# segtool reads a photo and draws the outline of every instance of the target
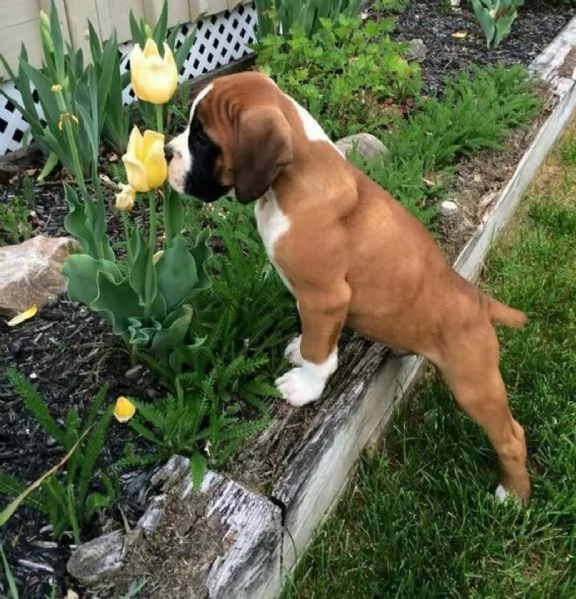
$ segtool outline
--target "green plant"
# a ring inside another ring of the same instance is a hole
[[[517,9],[524,4],[524,0],[471,0],[474,11],[479,22],[485,34],[487,45],[489,47],[498,47],[503,40],[510,35],[512,25],[516,19],[518,15]]]
[[[29,239],[32,233],[32,227],[29,221],[30,212],[34,203],[34,190],[30,178],[26,176],[22,179],[20,193],[8,199],[6,204],[0,204],[0,245],[16,244]]]
[[[469,73],[462,73],[445,81],[445,92],[441,99],[431,98],[421,102],[415,112],[407,119],[399,120],[392,129],[383,136],[383,140],[389,151],[385,157],[374,161],[358,161],[358,165],[377,181],[386,188],[423,222],[428,223],[435,215],[434,202],[450,179],[453,164],[459,159],[483,149],[497,149],[511,128],[520,127],[538,112],[541,104],[533,91],[532,84],[524,69],[520,67],[508,68],[501,64],[485,69],[475,68]]]
[[[372,4],[372,8],[376,13],[381,14],[391,13],[396,12],[400,12],[404,11],[410,0],[375,0]]]
[[[322,18],[318,31],[309,39],[302,29],[294,28],[286,36],[270,35],[260,39],[256,47],[258,52],[257,63],[260,69],[274,78],[281,88],[306,107],[332,137],[342,137],[366,128],[367,123],[374,130],[385,127],[393,118],[392,113],[383,109],[386,101],[390,99],[400,101],[407,97],[417,96],[420,88],[419,65],[409,64],[403,56],[407,51],[407,45],[390,40],[389,34],[395,25],[389,18],[364,23],[359,19],[341,16],[334,22]]]
[[[7,582],[10,595],[11,599],[19,599],[19,594],[18,590],[16,586],[15,580],[5,554],[3,548],[2,544],[0,542],[0,556],[2,560],[3,567],[5,578]]]
[[[68,280],[68,293],[71,299],[81,302],[108,320],[115,334],[120,335],[135,355],[139,352],[148,351],[166,367],[178,373],[186,355],[194,346],[187,336],[193,313],[190,303],[192,296],[209,286],[203,265],[208,256],[204,235],[200,234],[193,243],[182,235],[182,199],[164,183],[167,169],[164,153],[164,137],[161,132],[147,131],[143,135],[134,127],[123,162],[131,167],[127,174],[138,180],[138,191],[147,193],[149,209],[147,238],[128,218],[127,213],[134,205],[136,191],[128,183],[117,196],[117,207],[122,213],[125,235],[124,256],[114,252],[107,234],[104,192],[96,169],[92,173],[92,189],[88,189],[83,178],[75,139],[70,137],[70,146],[73,157],[73,172],[79,187],[79,193],[69,185],[65,184],[65,195],[70,211],[65,220],[66,229],[80,242],[81,251],[68,257],[62,271]],[[157,196],[151,189],[164,185],[163,205],[164,242],[162,251],[156,253],[158,238],[156,206]],[[163,129],[162,106],[155,106],[159,129]],[[67,120],[63,126],[67,133],[73,125]],[[92,148],[97,157],[98,148]]]
[[[107,391],[106,385],[100,389],[83,422],[76,407],[69,408],[63,425],[58,424],[52,416],[44,399],[35,387],[20,373],[13,369],[7,369],[6,374],[8,380],[22,399],[26,408],[49,436],[69,455],[64,472],[54,474],[43,480],[38,492],[25,498],[28,505],[44,513],[52,525],[55,538],[60,538],[65,531],[71,530],[76,544],[80,543],[83,529],[92,519],[97,511],[112,504],[116,495],[116,484],[111,476],[98,470],[98,459],[104,448],[108,429],[112,418],[112,407],[102,410]],[[0,471],[0,491],[14,497],[24,491],[24,486],[18,479]]]
[[[322,27],[322,19],[334,22],[342,15],[348,17],[354,17],[358,15],[361,4],[361,0],[255,0],[258,18],[257,34],[259,39],[272,35],[282,35],[287,36],[292,33],[294,29],[302,30],[306,37],[310,37]]]
[[[84,176],[89,176],[98,165],[98,150],[106,116],[106,108],[117,110],[117,100],[111,94],[121,95],[121,88],[114,70],[118,62],[118,48],[115,38],[108,41],[100,55],[93,56],[94,65],[85,65],[82,51],[74,49],[64,41],[57,11],[52,0],[49,18],[43,13],[40,22],[44,60],[42,69],[34,68],[29,62],[25,44],[21,48],[17,75],[10,67],[4,58],[0,58],[6,70],[22,96],[22,102],[16,105],[30,126],[31,134],[47,155],[48,159],[40,178],[46,176],[59,162],[73,172],[80,166]],[[39,114],[33,98],[33,88],[37,89],[41,110]],[[112,117],[115,124],[125,118],[122,114]],[[74,155],[72,145],[77,149]],[[65,122],[72,126],[65,127]]]

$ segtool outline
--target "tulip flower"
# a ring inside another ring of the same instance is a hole
[[[164,56],[160,57],[157,44],[149,37],[143,49],[136,43],[130,57],[131,84],[138,98],[145,101],[158,105],[167,103],[175,93],[178,82],[178,72],[174,57],[168,45],[164,41]]]
[[[142,135],[136,126],[130,134],[126,153],[122,158],[125,167],[129,185],[135,192],[146,192],[161,186],[167,178],[167,164],[164,153],[164,135],[154,131],[148,130]]]
[[[116,209],[125,212],[131,211],[134,205],[135,201],[136,190],[132,188],[129,184],[120,184],[120,192],[116,194],[116,203],[115,205]]]
[[[117,399],[113,413],[115,417],[120,423],[124,423],[130,420],[134,415],[136,411],[135,405],[127,398],[123,396],[121,396]]]

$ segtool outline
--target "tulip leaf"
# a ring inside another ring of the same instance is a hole
[[[99,255],[98,244],[93,233],[87,226],[86,204],[79,200],[77,193],[71,186],[65,184],[65,197],[69,210],[64,222],[66,231],[79,240],[84,251],[91,256],[95,258]]]
[[[170,247],[174,237],[180,234],[184,227],[183,209],[181,195],[171,189],[167,189],[165,193],[163,205],[164,226],[167,246]]]
[[[170,314],[163,324],[163,328],[155,334],[151,348],[154,355],[163,361],[167,363],[170,354],[174,348],[180,346],[183,342],[189,329],[193,313],[192,307],[188,305],[184,305],[179,308]]]
[[[110,273],[99,270],[97,274],[97,280],[98,296],[90,305],[92,309],[100,313],[111,322],[113,329],[113,333],[121,335],[126,334],[130,325],[130,319],[142,315],[142,309],[138,304],[138,299],[127,278],[117,281]]]
[[[136,229],[133,233],[131,241],[133,260],[130,268],[129,277],[130,284],[138,296],[140,305],[145,307],[146,303],[146,282],[147,272],[152,265],[152,252],[139,229]],[[156,281],[154,280],[154,297],[157,289]],[[155,272],[152,267],[153,275],[155,280]]]
[[[64,264],[62,271],[68,280],[68,294],[70,299],[83,303],[92,308],[92,303],[98,298],[99,292],[97,281],[97,277],[99,272],[107,273],[112,280],[120,282],[123,278],[123,274],[115,263],[107,260],[98,260],[93,258],[87,254],[73,254],[69,256]]]
[[[172,246],[164,251],[156,265],[158,287],[165,299],[169,311],[180,305],[190,297],[199,281],[198,272],[195,260],[182,236],[176,236],[174,240]]]
[[[128,330],[130,336],[129,339],[130,344],[147,348],[149,347],[154,336],[158,332],[162,330],[162,324],[154,318],[150,319],[152,323],[152,326],[144,326],[144,319],[134,317],[130,317],[129,321],[130,323]]]
[[[195,262],[197,270],[198,281],[194,290],[194,293],[196,293],[209,288],[211,284],[206,268],[206,263],[211,255],[210,250],[207,244],[208,234],[209,233],[203,232],[198,235],[195,245],[190,250]]]

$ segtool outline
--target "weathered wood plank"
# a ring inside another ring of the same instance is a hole
[[[212,598],[217,599],[268,599],[279,594],[281,587],[281,568],[282,526],[280,509],[264,497],[247,491],[234,482],[212,472],[208,472],[199,491],[193,490],[189,474],[189,460],[175,455],[152,479],[152,487],[161,486],[161,493],[153,498],[134,531],[126,534],[116,531],[80,546],[72,555],[68,563],[68,572],[84,584],[91,585],[107,582],[115,584],[120,592],[140,576],[148,576],[156,596]],[[162,570],[161,576],[149,575]]]

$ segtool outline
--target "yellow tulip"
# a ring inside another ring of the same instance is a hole
[[[147,192],[162,185],[167,177],[167,164],[164,153],[164,135],[154,131],[148,130],[142,135],[136,126],[130,134],[126,153],[122,158],[126,171],[128,182],[132,189],[137,192]]]
[[[130,54],[130,62],[131,84],[138,98],[154,104],[164,104],[170,100],[176,91],[178,80],[178,72],[174,57],[168,45],[164,41],[164,56],[160,57],[157,44],[149,37],[143,50],[137,43]]]
[[[116,209],[125,212],[132,210],[135,202],[136,191],[128,184],[119,184],[120,192],[116,194],[116,203],[115,205]]]
[[[117,399],[113,413],[115,417],[120,423],[124,423],[130,420],[134,415],[136,411],[135,405],[127,398],[123,396],[117,397]]]

